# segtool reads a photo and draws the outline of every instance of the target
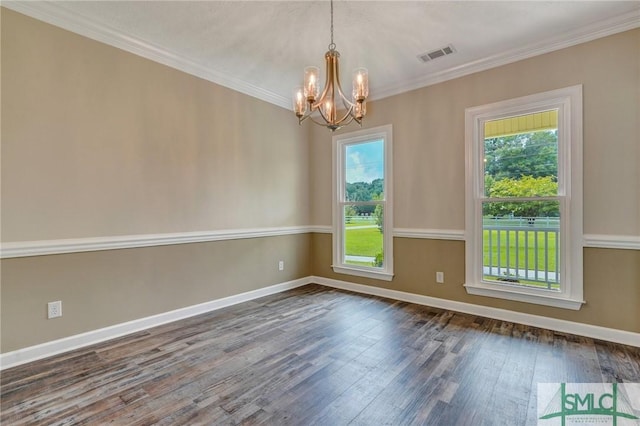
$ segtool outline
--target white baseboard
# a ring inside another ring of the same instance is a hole
[[[0,371],[9,368],[55,355],[84,347],[171,322],[187,318],[237,304],[298,287],[311,283],[310,277],[302,278],[239,294],[151,316],[79,334],[6,353],[0,354]]]
[[[226,307],[313,283],[335,288],[449,310],[532,326],[623,344],[640,347],[640,333],[626,331],[528,314],[496,308],[415,294],[315,276],[310,276],[231,296],[107,327],[33,346],[6,353],[0,354],[0,371],[23,364],[84,347],[171,322],[187,318]]]
[[[444,299],[359,284],[321,277],[312,276],[310,282],[335,288],[423,305],[470,314],[542,328],[633,346],[640,347],[640,333],[638,333],[546,317],[512,311],[508,310]]]

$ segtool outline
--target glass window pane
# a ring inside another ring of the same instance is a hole
[[[345,255],[344,263],[353,265],[384,268],[383,243],[383,207],[380,203],[373,207],[373,213],[369,215],[358,215],[353,205],[346,205],[343,212],[345,235],[344,241],[345,247],[344,251]]]
[[[551,110],[526,115],[485,122],[484,157],[485,197],[524,197],[557,195],[558,159],[558,143],[557,110]]]
[[[523,286],[529,286],[559,291],[560,287],[560,206],[558,201],[516,201],[512,202],[483,202],[483,280]]]
[[[363,143],[345,145],[345,201],[370,201],[383,199],[384,179],[384,141],[382,139]]]

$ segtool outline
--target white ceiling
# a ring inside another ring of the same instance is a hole
[[[640,27],[640,1],[354,1],[336,0],[334,4],[334,40],[341,55],[341,70],[344,89],[349,93],[351,69],[362,66],[369,69],[370,99],[377,99],[630,29]],[[328,1],[127,1],[20,2],[3,1],[3,6],[171,66],[289,109],[292,88],[301,84],[303,68],[309,64],[323,68],[323,56],[329,43],[330,6]],[[427,63],[419,62],[418,55],[450,44],[454,46],[456,53]]]

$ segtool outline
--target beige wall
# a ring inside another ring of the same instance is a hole
[[[257,289],[310,275],[309,261],[310,235],[305,234],[286,236],[191,244],[8,259],[2,260],[2,330],[1,349],[2,353],[69,336]],[[63,300],[63,317],[52,320],[46,320],[46,303],[54,300]],[[277,260],[285,260],[285,271],[278,271]]]
[[[2,8],[2,238],[3,242],[140,234],[148,234],[308,224],[308,152],[307,133],[286,110],[123,51],[43,23]]]
[[[1,166],[3,242],[308,225],[308,130],[299,126],[288,111],[153,62],[60,29],[2,8],[2,93]],[[309,235],[288,236],[11,259],[1,261],[1,349],[3,353],[25,347],[310,275]],[[62,300],[64,317],[46,321],[46,302]],[[285,272],[277,271],[277,260],[285,260]]]
[[[480,296],[468,295],[462,285],[465,278],[465,244],[461,241],[403,238],[394,238],[394,263],[395,275],[393,281],[388,282],[334,273],[331,267],[332,246],[330,234],[314,234],[312,242],[312,271],[318,276],[428,296],[503,309],[640,333],[640,250],[584,249],[584,297],[587,302],[579,311],[568,310]],[[435,271],[444,271],[445,284],[435,284]]]
[[[464,114],[466,108],[578,84],[583,84],[584,110],[584,233],[640,236],[640,48],[640,30],[634,30],[417,90],[371,103],[365,122],[367,128],[392,123],[394,150],[394,228],[403,228],[464,230],[465,194]],[[394,259],[396,276],[391,283],[335,274],[330,269],[331,235],[315,234],[313,246],[313,270],[316,275],[432,296],[631,331],[640,332],[640,250],[584,249],[584,294],[587,304],[578,312],[467,295],[464,289],[464,242],[394,238]],[[324,130],[313,128],[311,142],[312,222],[316,225],[331,225],[331,135]],[[445,286],[434,286],[435,271],[445,271]]]
[[[583,83],[584,111],[584,230],[586,234],[640,235],[640,48],[640,29],[630,31],[424,88],[371,103],[365,122],[365,127],[393,124],[394,163],[394,228],[452,229],[464,230],[464,224],[464,114],[466,108]],[[322,128],[313,128],[311,151],[311,182],[314,196],[311,201],[311,217],[314,225],[331,225],[331,134]],[[353,131],[353,126],[340,132]]]

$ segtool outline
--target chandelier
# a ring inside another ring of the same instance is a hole
[[[315,123],[326,127],[334,131],[354,121],[361,125],[366,112],[366,99],[368,95],[368,72],[366,68],[359,68],[353,71],[352,94],[351,100],[346,97],[341,86],[339,76],[339,59],[340,55],[333,40],[333,0],[331,0],[331,41],[325,54],[326,81],[321,95],[319,97],[319,68],[312,66],[306,67],[304,71],[304,86],[294,89],[293,102],[293,108],[300,124],[309,117]],[[338,110],[344,107],[344,112]]]

